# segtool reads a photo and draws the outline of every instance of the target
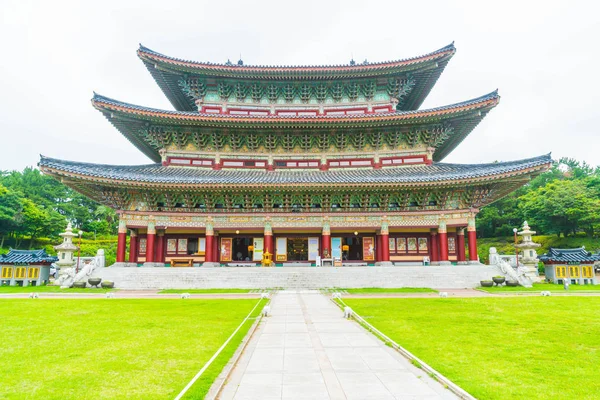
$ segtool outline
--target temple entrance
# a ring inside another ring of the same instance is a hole
[[[308,238],[303,237],[301,238],[288,238],[287,243],[287,261],[308,261]]]
[[[362,238],[357,236],[346,236],[342,238],[342,259],[345,261],[363,261],[363,255]]]
[[[253,237],[234,237],[232,245],[232,261],[252,261]]]

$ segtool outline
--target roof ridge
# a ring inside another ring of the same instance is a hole
[[[456,51],[453,40],[451,43],[431,52],[420,55],[407,58],[377,62],[370,62],[367,64],[356,63],[358,64],[343,64],[321,65],[240,65],[233,63],[231,65],[224,63],[219,63],[196,61],[170,56],[160,53],[145,46],[140,43],[137,53],[141,59],[140,53],[146,53],[174,61],[194,64],[200,66],[204,65],[214,67],[220,67],[246,69],[271,69],[316,68],[314,69],[323,68],[331,69],[340,68],[349,68],[358,69],[367,65],[372,67],[381,65],[392,64],[411,61],[432,56],[441,53],[448,51]]]

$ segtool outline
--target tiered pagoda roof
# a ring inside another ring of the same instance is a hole
[[[176,110],[163,110],[131,104],[95,94],[91,102],[124,136],[155,163],[141,166],[115,166],[59,160],[42,156],[39,165],[41,170],[97,201],[121,210],[157,212],[297,212],[301,210],[321,212],[380,212],[473,209],[493,202],[549,168],[552,161],[548,155],[518,161],[467,165],[440,163],[500,101],[497,91],[464,102],[422,110],[417,110],[456,51],[453,44],[423,56],[397,61],[331,66],[256,66],[203,63],[169,57],[140,46],[137,53]]]
[[[273,66],[226,64],[190,61],[164,55],[141,45],[138,51],[138,55],[175,108],[181,111],[192,111],[196,109],[196,104],[181,90],[180,79],[185,76],[198,76],[202,77],[276,81],[297,80],[321,80],[378,78],[410,74],[415,77],[416,85],[410,97],[404,104],[404,110],[415,110],[422,104],[456,50],[453,43],[426,55],[393,61],[339,65],[315,66]]]

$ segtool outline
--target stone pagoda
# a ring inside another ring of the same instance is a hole
[[[534,282],[539,280],[538,275],[538,258],[536,249],[542,246],[538,243],[533,242],[532,236],[536,234],[536,231],[531,231],[527,221],[524,221],[523,226],[521,231],[516,233],[522,237],[521,242],[515,245],[517,251],[521,251],[522,253],[520,260],[526,270],[525,275]]]
[[[53,247],[57,252],[58,260],[56,263],[60,268],[69,267],[73,267],[75,263],[74,254],[75,251],[79,250],[79,247],[73,244],[73,238],[78,236],[77,234],[72,232],[72,226],[69,222],[65,232],[58,234],[63,238],[63,242],[59,245]]]
[[[120,217],[116,265],[172,266],[259,265],[264,254],[271,253],[276,266],[315,265],[318,259],[332,259],[338,264],[372,265],[419,264],[430,260],[433,265],[478,263],[475,217],[480,208],[510,193],[551,167],[550,154],[514,161],[479,164],[446,163],[442,162],[500,102],[497,90],[466,101],[425,109],[419,108],[456,52],[454,43],[424,55],[390,61],[321,66],[270,66],[192,61],[165,55],[140,45],[137,55],[175,109],[165,110],[128,103],[94,93],[91,104],[138,149],[152,161],[146,165],[104,165],[42,157],[39,163],[40,170],[95,200],[117,210]]]

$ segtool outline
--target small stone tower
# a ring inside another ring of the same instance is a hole
[[[536,248],[540,247],[541,245],[532,241],[532,236],[537,232],[531,231],[527,221],[524,221],[523,226],[521,231],[517,233],[522,239],[521,243],[517,244],[516,246],[518,250],[522,251],[522,256],[519,261],[523,264],[526,270],[526,276],[530,278],[533,282],[538,281],[538,262]]]
[[[72,243],[73,238],[77,236],[77,234],[72,232],[72,227],[70,222],[67,227],[65,232],[60,234],[61,237],[63,237],[63,243],[53,247],[57,251],[57,255],[59,259],[56,263],[60,268],[67,267],[73,267],[75,263],[74,256],[74,252],[80,249]]]

